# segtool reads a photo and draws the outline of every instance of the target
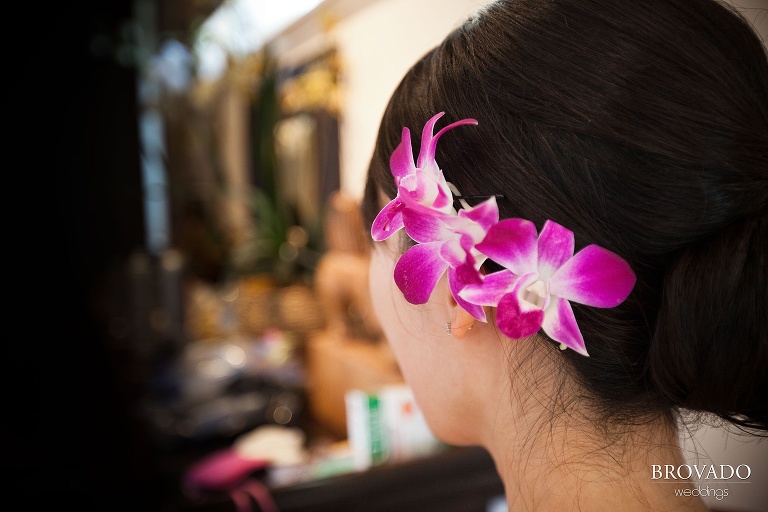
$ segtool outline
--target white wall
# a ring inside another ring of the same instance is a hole
[[[277,39],[275,47],[284,63],[295,64],[328,46],[334,45],[340,53],[343,64],[343,104],[340,119],[340,161],[342,190],[355,198],[361,198],[368,165],[373,149],[379,122],[391,94],[405,73],[424,53],[437,44],[454,28],[489,1],[483,0],[326,0],[323,6],[302,22],[290,27],[282,37]],[[322,28],[328,17],[338,18],[331,32],[325,34]]]
[[[343,114],[341,162],[343,189],[356,197],[362,195],[365,176],[374,145],[379,122],[391,94],[407,70],[427,51],[436,45],[454,28],[486,2],[474,0],[381,0],[341,22],[336,30],[336,38],[347,68],[345,73],[346,101]]]

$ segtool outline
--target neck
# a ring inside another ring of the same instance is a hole
[[[532,343],[496,344],[499,351],[483,360],[483,367],[491,378],[483,382],[484,389],[495,389],[492,393],[478,394],[484,402],[478,410],[489,412],[477,419],[481,427],[476,440],[490,452],[505,487],[510,512],[533,510],[619,510],[626,511],[707,510],[700,498],[682,495],[682,490],[692,488],[691,482],[665,483],[653,479],[653,465],[678,465],[686,463],[679,445],[677,428],[670,419],[662,417],[637,425],[611,427],[595,418],[585,399],[575,399],[582,394],[578,384],[570,380],[562,370],[562,362],[547,351],[531,352]],[[520,361],[518,365],[509,366],[510,361]]]
[[[571,415],[566,422],[562,416],[553,420],[550,416],[547,426],[522,434],[518,428],[508,428],[519,421],[507,422],[489,438],[485,444],[492,456],[504,483],[509,510],[513,512],[531,510],[620,510],[624,511],[707,510],[702,501],[695,497],[676,496],[674,491],[692,487],[688,481],[674,485],[661,483],[652,479],[652,464],[670,464],[677,466],[685,462],[679,447],[676,429],[665,418],[632,429],[632,433],[624,432],[619,436],[607,436],[591,423],[576,422]]]

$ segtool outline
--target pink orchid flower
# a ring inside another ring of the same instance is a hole
[[[440,112],[431,118],[423,128],[418,162],[414,163],[410,134],[407,127],[403,129],[401,142],[390,157],[390,168],[398,187],[398,195],[381,210],[372,224],[371,233],[375,241],[384,240],[403,228],[417,244],[408,249],[397,262],[394,273],[395,281],[409,303],[418,304],[426,303],[439,280],[447,270],[449,287],[454,297],[460,305],[477,319],[485,321],[485,313],[482,307],[464,300],[458,293],[465,285],[481,282],[480,266],[486,258],[474,246],[484,238],[489,227],[498,221],[499,216],[495,196],[478,205],[456,212],[453,206],[453,195],[435,159],[436,145],[442,134],[457,126],[478,123],[473,119],[464,119],[448,125],[433,135],[434,125],[445,112]]]
[[[636,278],[628,264],[616,254],[596,245],[589,245],[574,255],[574,233],[553,221],[546,221],[538,237],[533,222],[522,219],[505,219],[490,227],[486,236],[475,248],[506,269],[485,276],[481,283],[469,283],[458,294],[472,304],[497,306],[497,324],[502,333],[511,338],[522,338],[536,333],[540,328],[551,338],[583,355],[588,355],[583,338],[577,324],[569,301],[596,307],[607,308],[616,306],[625,300],[634,286]]]
[[[423,128],[418,163],[414,163],[410,132],[407,126],[403,128],[401,142],[390,157],[390,168],[398,188],[398,195],[379,212],[372,225],[371,233],[375,241],[384,240],[404,227],[403,213],[406,208],[428,216],[440,212],[450,215],[455,214],[453,206],[453,196],[441,170],[435,160],[436,145],[440,137],[449,130],[461,125],[477,124],[476,119],[465,119],[457,121],[443,128],[433,135],[434,126],[439,118],[445,114],[441,112],[431,118]]]
[[[419,243],[409,248],[399,259],[394,270],[394,279],[407,301],[413,304],[421,304],[426,303],[440,278],[447,270],[449,288],[458,304],[478,320],[486,321],[485,312],[482,306],[465,300],[459,293],[466,285],[482,283],[482,279],[479,269],[486,257],[476,249],[476,244],[484,238],[490,226],[498,222],[499,215],[495,196],[472,208],[459,210],[458,215],[413,215],[405,209],[404,218],[406,232]]]

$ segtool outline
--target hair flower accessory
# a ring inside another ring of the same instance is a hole
[[[501,332],[512,338],[521,338],[534,334],[541,328],[551,338],[583,355],[588,355],[582,335],[577,324],[569,301],[595,307],[608,308],[616,306],[624,301],[634,286],[636,278],[627,262],[614,253],[596,245],[589,245],[574,255],[574,233],[551,220],[546,221],[538,237],[532,221],[516,218],[503,220],[491,227],[483,241],[476,246],[479,251],[506,268],[486,276],[481,283],[468,285],[459,293],[470,303],[497,306],[496,322]]]
[[[626,261],[614,253],[596,245],[589,245],[574,255],[574,233],[549,219],[538,234],[532,221],[515,218],[500,220],[495,195],[474,207],[467,206],[455,212],[451,188],[435,160],[436,143],[442,134],[456,126],[478,123],[472,118],[451,123],[433,136],[434,124],[445,113],[441,112],[432,117],[424,126],[418,160],[414,165],[409,129],[403,129],[401,142],[392,154],[390,165],[399,193],[381,210],[372,224],[371,233],[375,241],[383,240],[402,229],[417,243],[401,256],[394,269],[395,282],[407,300],[414,304],[426,303],[439,279],[447,270],[449,287],[458,304],[479,321],[487,321],[483,306],[497,307],[496,323],[501,332],[511,338],[524,338],[542,330],[551,338],[583,355],[589,355],[569,302],[604,308],[614,307],[626,300],[637,279]],[[489,258],[505,268],[484,276],[479,268]]]
[[[428,300],[437,282],[447,270],[449,285],[457,302],[477,319],[485,321],[485,313],[482,306],[468,302],[457,294],[468,283],[481,282],[479,269],[485,258],[474,248],[484,237],[489,227],[499,221],[495,196],[472,208],[465,208],[457,213],[453,206],[453,194],[435,160],[436,145],[440,137],[449,130],[458,126],[478,123],[473,119],[464,119],[448,125],[433,135],[434,125],[445,113],[441,112],[432,117],[424,126],[418,160],[414,163],[409,128],[403,128],[401,142],[390,157],[390,168],[398,188],[398,195],[382,209],[373,222],[371,232],[374,240],[381,241],[402,229],[417,243],[404,253],[394,268],[395,281],[407,300],[414,304],[423,304]]]

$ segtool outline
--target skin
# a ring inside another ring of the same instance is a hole
[[[375,244],[371,257],[369,279],[373,308],[405,378],[411,388],[431,430],[441,440],[452,445],[480,445],[488,450],[504,483],[510,510],[588,510],[592,511],[707,510],[700,498],[675,498],[674,489],[685,485],[664,485],[651,480],[651,464],[685,464],[678,445],[676,428],[661,419],[618,432],[610,430],[590,415],[578,386],[565,375],[556,351],[544,350],[546,341],[536,336],[521,340],[504,339],[492,322],[476,322],[453,300],[444,275],[426,304],[412,305],[405,300],[393,280],[393,270],[400,253],[400,238],[393,236]],[[452,322],[452,334],[448,334],[445,327],[446,322]],[[559,406],[561,413],[552,414]]]

